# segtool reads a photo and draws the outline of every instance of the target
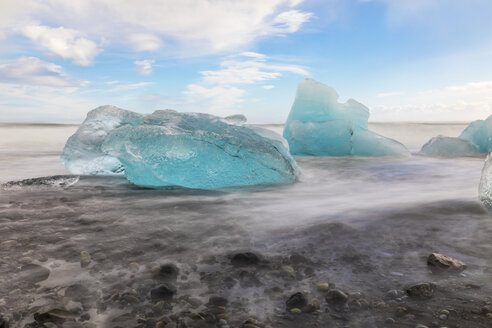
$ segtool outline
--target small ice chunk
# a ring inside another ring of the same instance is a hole
[[[355,131],[352,140],[352,155],[363,156],[410,156],[410,153],[403,144],[393,139],[387,138],[373,132],[367,130],[365,131]]]
[[[454,137],[448,137],[440,135],[429,140],[421,149],[420,153],[424,155],[439,156],[469,156],[476,155],[480,153],[479,148],[474,144],[466,140]]]
[[[107,135],[113,129],[129,125],[137,125],[141,123],[144,116],[140,114],[113,106],[107,105],[96,108],[88,113],[86,118],[74,135],[68,139],[63,151],[61,158],[64,165],[72,174],[99,175],[104,175],[123,174],[124,168],[118,159],[102,152],[101,146]]]
[[[359,156],[410,156],[409,151],[399,142],[368,131],[369,109],[351,98],[343,104],[338,102],[339,96],[333,88],[311,79],[304,79],[298,86],[295,100],[286,122],[283,134],[287,140],[292,154],[300,156],[344,156],[348,155]]]
[[[298,171],[297,165],[282,142],[280,136],[274,136],[272,132],[268,132],[243,126],[228,124],[221,118],[212,115],[195,113],[181,113],[171,110],[161,110],[145,117],[144,121],[138,126],[124,126],[110,131],[102,146],[104,152],[119,159],[125,168],[125,176],[132,182],[141,186],[158,188],[172,186],[203,189],[213,189],[234,186],[289,183],[295,181]]]

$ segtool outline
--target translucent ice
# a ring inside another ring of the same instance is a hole
[[[106,105],[97,108],[89,112],[86,118],[74,135],[69,138],[64,148],[62,156],[62,162],[69,171],[74,174],[101,175],[123,174],[124,168],[118,159],[102,152],[101,146],[107,135],[110,131],[116,128],[129,125],[137,125],[141,123],[143,119],[143,115],[126,110],[113,106]]]
[[[492,156],[489,155],[486,160],[483,168],[480,182],[479,187],[479,195],[480,199],[488,208],[492,208]]]
[[[459,138],[470,141],[479,147],[480,153],[487,154],[492,151],[492,116],[490,116],[485,120],[477,120],[472,122],[461,134]]]
[[[454,137],[448,137],[440,135],[429,140],[422,148],[420,153],[425,155],[440,156],[466,156],[475,155],[479,152],[479,148],[474,144],[466,140]]]
[[[485,120],[477,120],[472,122],[466,127],[458,138],[440,136],[433,138],[422,147],[421,154],[430,155],[437,155],[441,156],[446,155],[451,156],[468,155],[487,154],[492,151],[492,116],[490,116]]]
[[[298,172],[297,166],[281,138],[270,131],[225,123],[224,119],[212,115],[193,113],[180,113],[170,110],[156,111],[146,117],[139,126],[126,126],[110,131],[103,144],[102,151],[119,159],[125,168],[125,176],[132,182],[140,186],[151,187],[181,186],[189,188],[210,189],[233,186],[288,183],[293,182]]]
[[[298,85],[296,97],[286,122],[283,134],[289,143],[291,154],[301,156],[344,156],[348,155],[361,156],[410,156],[409,151],[399,142],[368,131],[369,109],[351,98],[344,104],[338,102],[338,95],[334,89],[311,79],[305,79]]]

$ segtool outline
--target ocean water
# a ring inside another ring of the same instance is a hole
[[[434,326],[435,321],[453,327],[491,327],[486,308],[492,301],[492,218],[478,200],[478,186],[484,157],[436,158],[419,156],[403,159],[343,157],[297,158],[302,174],[295,184],[276,187],[239,188],[222,191],[206,191],[181,189],[153,190],[138,188],[120,177],[71,177],[58,160],[65,141],[78,127],[67,125],[27,125],[1,124],[0,131],[0,210],[0,315],[10,318],[13,327],[37,327],[47,320],[56,321],[59,326],[81,326],[85,320],[99,327],[153,327],[164,315],[181,327],[220,327],[216,311],[223,311],[230,327],[238,327],[249,317],[256,318],[261,326],[280,327],[380,327],[393,326],[414,327],[419,323]],[[439,134],[457,136],[466,127],[466,123],[446,124],[414,123],[371,123],[368,129],[403,142],[414,154],[430,138]],[[440,252],[465,262],[469,266],[463,273],[438,275],[428,269],[425,258],[432,252]],[[320,313],[293,315],[285,310],[285,302],[291,294],[299,291],[321,303]],[[433,283],[436,288],[433,298],[422,300],[405,296],[405,287],[421,281]],[[323,281],[349,295],[349,302],[341,306],[331,304],[315,286]],[[173,298],[159,308],[148,292],[164,281],[177,287]],[[172,262],[180,273],[170,278],[156,277],[156,266]],[[258,263],[234,263],[231,259],[239,252],[252,252],[258,256]],[[218,310],[207,303],[211,295],[226,297],[228,304]],[[64,309],[65,319],[38,316],[52,309]],[[90,265],[81,267],[80,254],[84,251],[91,255]],[[447,323],[438,321],[442,309],[451,309]],[[265,125],[280,133],[282,125]],[[43,268],[49,270],[49,276],[40,278]],[[6,182],[40,177],[22,183]]]

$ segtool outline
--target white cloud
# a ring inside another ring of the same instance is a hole
[[[153,68],[152,66],[155,62],[155,60],[151,60],[147,59],[148,60],[137,61],[133,62],[135,63],[137,72],[141,75],[148,75],[152,74],[153,70]]]
[[[123,84],[118,84],[113,88],[110,90],[108,91],[117,91],[128,90],[132,90],[144,87],[149,85],[153,83],[149,82],[137,82],[139,83]]]
[[[0,31],[5,31],[22,28],[26,23],[38,25],[63,26],[65,31],[44,26],[40,26],[43,34],[50,33],[45,37],[36,35],[32,37],[59,55],[74,59],[78,63],[87,64],[97,52],[95,45],[75,32],[81,31],[94,40],[105,39],[112,44],[130,44],[133,49],[139,51],[157,51],[163,41],[166,45],[166,54],[193,56],[210,53],[231,51],[248,45],[260,38],[297,32],[312,17],[311,13],[296,9],[302,0],[251,0],[247,1],[227,0],[197,0],[175,1],[149,0],[141,1],[99,0],[47,0],[42,2],[30,0],[2,0],[0,3],[7,8],[4,13],[0,10]],[[91,48],[90,52],[74,53],[68,49],[75,47]],[[60,47],[49,42],[53,37],[70,47]],[[73,40],[71,33],[75,35]]]
[[[0,83],[18,84],[19,85],[24,84],[28,85],[41,86],[66,87],[75,87],[87,85],[87,82],[78,82],[70,79],[64,75],[61,67],[55,64],[47,62],[35,57],[23,57],[13,60],[0,60]]]
[[[184,94],[191,97],[190,101],[193,103],[200,103],[202,107],[206,108],[208,112],[218,115],[226,115],[230,114],[230,110],[238,103],[243,101],[242,97],[245,92],[246,91],[236,87],[224,86],[205,87],[197,84],[189,84]]]
[[[162,40],[156,36],[152,34],[142,33],[134,33],[129,36],[128,39],[130,43],[132,48],[136,51],[155,51],[160,48],[162,44]]]
[[[477,119],[483,119],[492,114],[492,81],[482,81],[478,82],[472,82],[461,85],[457,85],[449,86],[437,89],[422,91],[412,94],[402,94],[386,98],[379,98],[380,102],[371,106],[371,116],[373,120],[409,120],[413,121],[417,120],[434,121],[469,121]]]
[[[84,37],[80,31],[69,29],[63,27],[53,28],[47,26],[37,25],[23,27],[22,34],[41,46],[47,49],[52,53],[57,55],[65,59],[72,59],[74,64],[85,66],[92,64],[93,58],[100,52],[96,43]]]
[[[234,58],[226,60],[220,63],[220,68],[216,70],[209,70],[199,72],[202,76],[199,82],[188,85],[187,89],[184,93],[191,97],[191,101],[199,103],[204,111],[209,110],[216,114],[226,114],[233,110],[235,105],[244,101],[243,96],[247,91],[238,87],[240,86],[252,85],[266,81],[277,80],[286,72],[307,76],[309,73],[303,68],[299,66],[280,63],[271,63],[272,59],[268,59],[265,55],[252,52],[243,52]],[[263,89],[270,89],[274,87],[273,85],[263,85]],[[203,99],[207,102],[205,105]]]
[[[272,89],[276,86],[273,85],[265,85],[261,87],[265,89],[268,90]]]

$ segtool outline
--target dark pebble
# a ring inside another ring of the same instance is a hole
[[[289,297],[286,302],[286,306],[287,310],[289,310],[293,308],[297,308],[301,309],[307,305],[307,300],[303,293],[299,292],[297,292]]]
[[[407,294],[412,297],[421,298],[429,298],[433,296],[434,294],[435,289],[435,285],[431,283],[420,283],[411,286],[406,289]]]
[[[154,288],[150,291],[152,301],[153,300],[168,300],[172,299],[172,298],[176,292],[176,288],[173,285],[169,284],[162,284]]]
[[[328,291],[328,292],[326,296],[326,301],[330,303],[341,304],[346,303],[348,299],[348,296],[343,292],[339,290],[335,289]]]
[[[254,265],[258,264],[260,260],[258,256],[255,254],[251,252],[245,252],[243,253],[238,253],[234,254],[231,260],[231,263],[236,266],[245,266]]]
[[[157,278],[169,281],[175,281],[177,278],[179,273],[179,269],[175,264],[171,263],[168,263],[160,265],[159,269],[157,273]]]
[[[8,321],[2,316],[0,316],[0,328],[8,328],[9,326]]]
[[[226,298],[219,296],[211,296],[209,299],[209,304],[217,306],[221,306],[225,307],[228,303],[228,301]]]

